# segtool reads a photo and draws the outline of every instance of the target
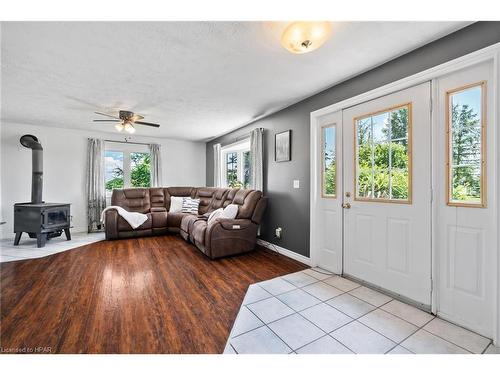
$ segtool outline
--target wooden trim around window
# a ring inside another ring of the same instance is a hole
[[[412,204],[412,186],[413,188],[412,179],[413,174],[412,167],[412,161],[413,157],[412,148],[412,125],[413,119],[412,106],[412,102],[401,104],[372,112],[359,116],[353,117],[354,135],[354,201],[383,203]],[[407,129],[408,133],[408,198],[406,199],[367,198],[363,197],[358,197],[358,183],[357,179],[358,169],[358,153],[357,130],[357,121],[361,119],[373,116],[381,113],[390,112],[404,107],[408,107],[408,125]]]
[[[321,155],[321,198],[327,198],[336,199],[337,197],[338,182],[337,148],[337,123],[332,123],[334,124],[329,124],[321,126],[321,145],[320,149]],[[335,150],[335,194],[325,194],[325,177],[324,173],[325,169],[324,150],[325,139],[324,138],[324,130],[327,128],[331,128],[335,129],[335,142],[334,146]]]
[[[487,208],[487,165],[486,122],[487,112],[486,107],[487,103],[486,98],[487,92],[486,87],[487,83],[485,80],[477,82],[446,91],[446,111],[445,115],[446,131],[446,201],[448,206],[478,208]],[[451,184],[452,176],[451,153],[452,153],[451,138],[452,127],[450,113],[450,100],[452,95],[475,87],[481,87],[481,166],[480,189],[481,199],[479,203],[454,201],[452,198],[452,188]]]

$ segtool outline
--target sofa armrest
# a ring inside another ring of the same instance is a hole
[[[256,240],[258,225],[247,219],[216,219],[215,222],[210,224],[207,228],[205,236],[205,244],[206,252],[212,259],[246,252],[254,249]]]
[[[116,209],[110,209],[105,212],[105,219],[104,223],[105,229],[105,238],[108,239],[117,239],[118,237],[118,213]]]
[[[229,219],[219,218],[221,219],[217,219],[209,226],[212,227],[218,223],[223,229],[228,230],[240,230],[248,228],[252,224],[251,220],[245,219]]]

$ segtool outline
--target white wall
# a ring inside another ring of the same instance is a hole
[[[60,128],[1,123],[0,155],[1,167],[0,202],[0,221],[7,221],[1,228],[0,237],[13,237],[13,204],[19,202],[29,202],[31,197],[31,151],[20,145],[19,138],[24,134],[32,134],[38,137],[44,149],[44,164],[43,197],[44,201],[51,202],[71,203],[74,232],[87,231],[85,178],[86,170],[86,138],[93,137],[115,140],[123,140],[123,136],[108,133],[65,129]],[[205,143],[158,138],[133,136],[130,141],[161,144],[163,167],[163,186],[205,186]]]

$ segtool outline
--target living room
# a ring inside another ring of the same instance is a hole
[[[16,11],[1,21],[0,254],[1,301],[0,360],[16,365],[15,354],[225,354],[222,361],[248,361],[228,354],[275,354],[256,357],[255,367],[283,360],[277,354],[299,354],[303,365],[323,366],[334,360],[348,367],[356,362],[339,354],[388,354],[397,370],[396,354],[417,355],[419,366],[452,363],[444,353],[467,363],[466,354],[500,354],[499,220],[498,103],[500,44],[500,23],[487,15],[469,16],[460,14],[435,20],[409,20],[396,13],[389,20],[378,13],[363,19],[344,13],[341,20],[329,19],[332,9],[302,19],[294,14],[276,22],[276,13],[260,13],[244,21],[237,15],[153,20],[151,14],[108,16],[112,8],[104,7],[104,19],[87,16],[93,7],[84,5],[85,18],[63,11],[58,19]],[[482,356],[472,356],[475,366],[488,366]],[[182,358],[195,369],[204,370],[203,363]],[[362,356],[362,366],[371,366],[374,357]],[[232,372],[240,368],[243,362],[233,362]]]

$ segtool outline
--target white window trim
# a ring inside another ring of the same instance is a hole
[[[243,182],[244,177],[243,158],[243,153],[249,151],[250,151],[250,138],[246,138],[244,139],[225,146],[221,147],[221,164],[222,187],[228,187],[227,176],[227,170],[226,155],[229,153],[234,153],[234,152],[238,154],[237,161],[237,181]]]

